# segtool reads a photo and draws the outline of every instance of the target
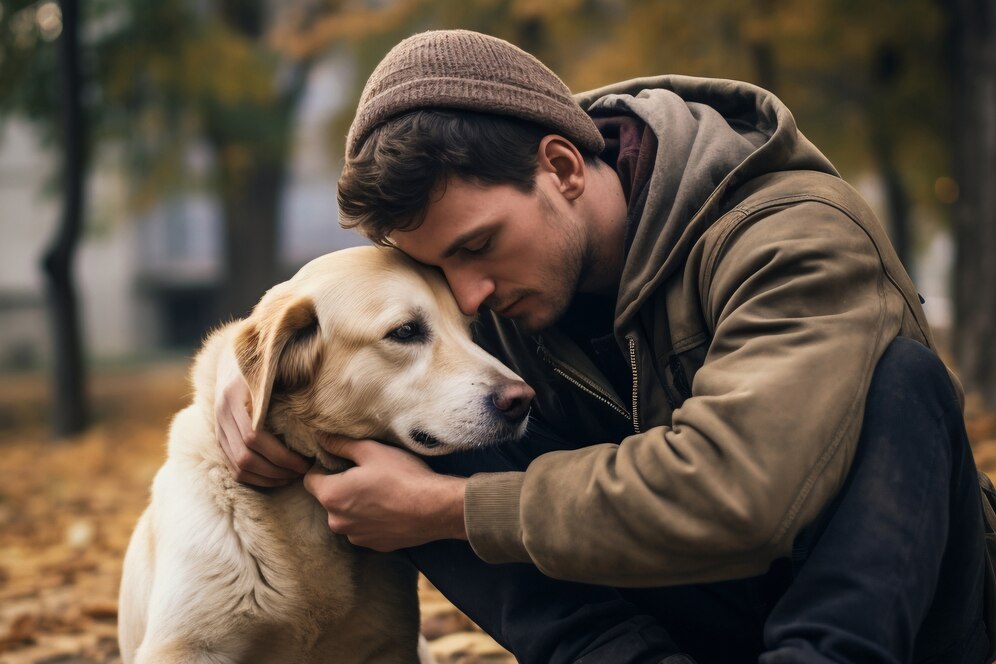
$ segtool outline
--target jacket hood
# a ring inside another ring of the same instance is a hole
[[[757,86],[737,81],[668,75],[630,80],[576,95],[577,102],[593,117],[629,114],[641,119],[657,137],[658,147],[644,207],[635,228],[630,230],[632,240],[622,273],[615,315],[615,328],[619,332],[661,282],[682,265],[696,239],[724,212],[724,195],[757,176],[784,170],[812,170],[838,175],[832,164],[798,130],[791,112],[775,95]]]

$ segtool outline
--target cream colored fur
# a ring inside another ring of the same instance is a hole
[[[328,531],[326,511],[297,482],[279,489],[259,490],[237,483],[231,476],[215,436],[214,411],[215,376],[220,353],[234,351],[252,392],[253,421],[280,436],[291,449],[315,458],[332,471],[346,463],[327,454],[319,445],[323,431],[374,438],[430,455],[520,438],[526,425],[501,418],[489,404],[496,387],[520,383],[518,377],[471,342],[468,318],[461,314],[441,277],[392,250],[363,247],[330,254],[310,262],[292,279],[269,290],[248,318],[220,328],[206,342],[192,370],[194,401],[175,416],[170,430],[167,460],[154,479],[150,504],[138,523],[126,555],[120,593],[119,638],[124,664],[218,663],[287,664],[429,661],[424,641],[419,645],[416,573],[401,557],[358,548]],[[403,326],[415,322],[424,334],[416,339],[398,339],[416,328]]]

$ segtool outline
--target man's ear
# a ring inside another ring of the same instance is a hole
[[[245,322],[235,341],[235,352],[240,369],[248,384],[252,399],[252,424],[255,431],[263,426],[273,391],[290,391],[307,387],[314,380],[320,365],[322,348],[319,323],[314,303],[309,297],[292,298],[289,294],[257,308]]]
[[[556,189],[568,200],[574,200],[581,196],[585,189],[586,166],[583,156],[570,140],[555,134],[550,134],[542,138],[537,149],[537,166],[539,176],[545,175],[555,178]]]

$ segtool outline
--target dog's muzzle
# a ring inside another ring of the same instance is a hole
[[[529,413],[532,401],[535,396],[534,390],[525,383],[520,381],[513,381],[496,386],[490,397],[492,405],[497,409],[504,420],[513,425],[521,423]]]

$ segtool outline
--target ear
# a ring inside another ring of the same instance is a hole
[[[235,351],[239,366],[248,383],[252,399],[252,424],[256,431],[263,426],[273,391],[287,392],[307,387],[315,379],[321,359],[321,344],[319,323],[314,303],[310,298],[288,295],[267,303],[264,307],[255,310],[235,339]]]
[[[585,187],[585,165],[584,158],[575,146],[567,139],[555,134],[550,134],[541,139],[537,151],[537,166],[540,176],[545,175],[555,178],[555,185],[558,191],[568,200],[574,200],[583,194]]]

